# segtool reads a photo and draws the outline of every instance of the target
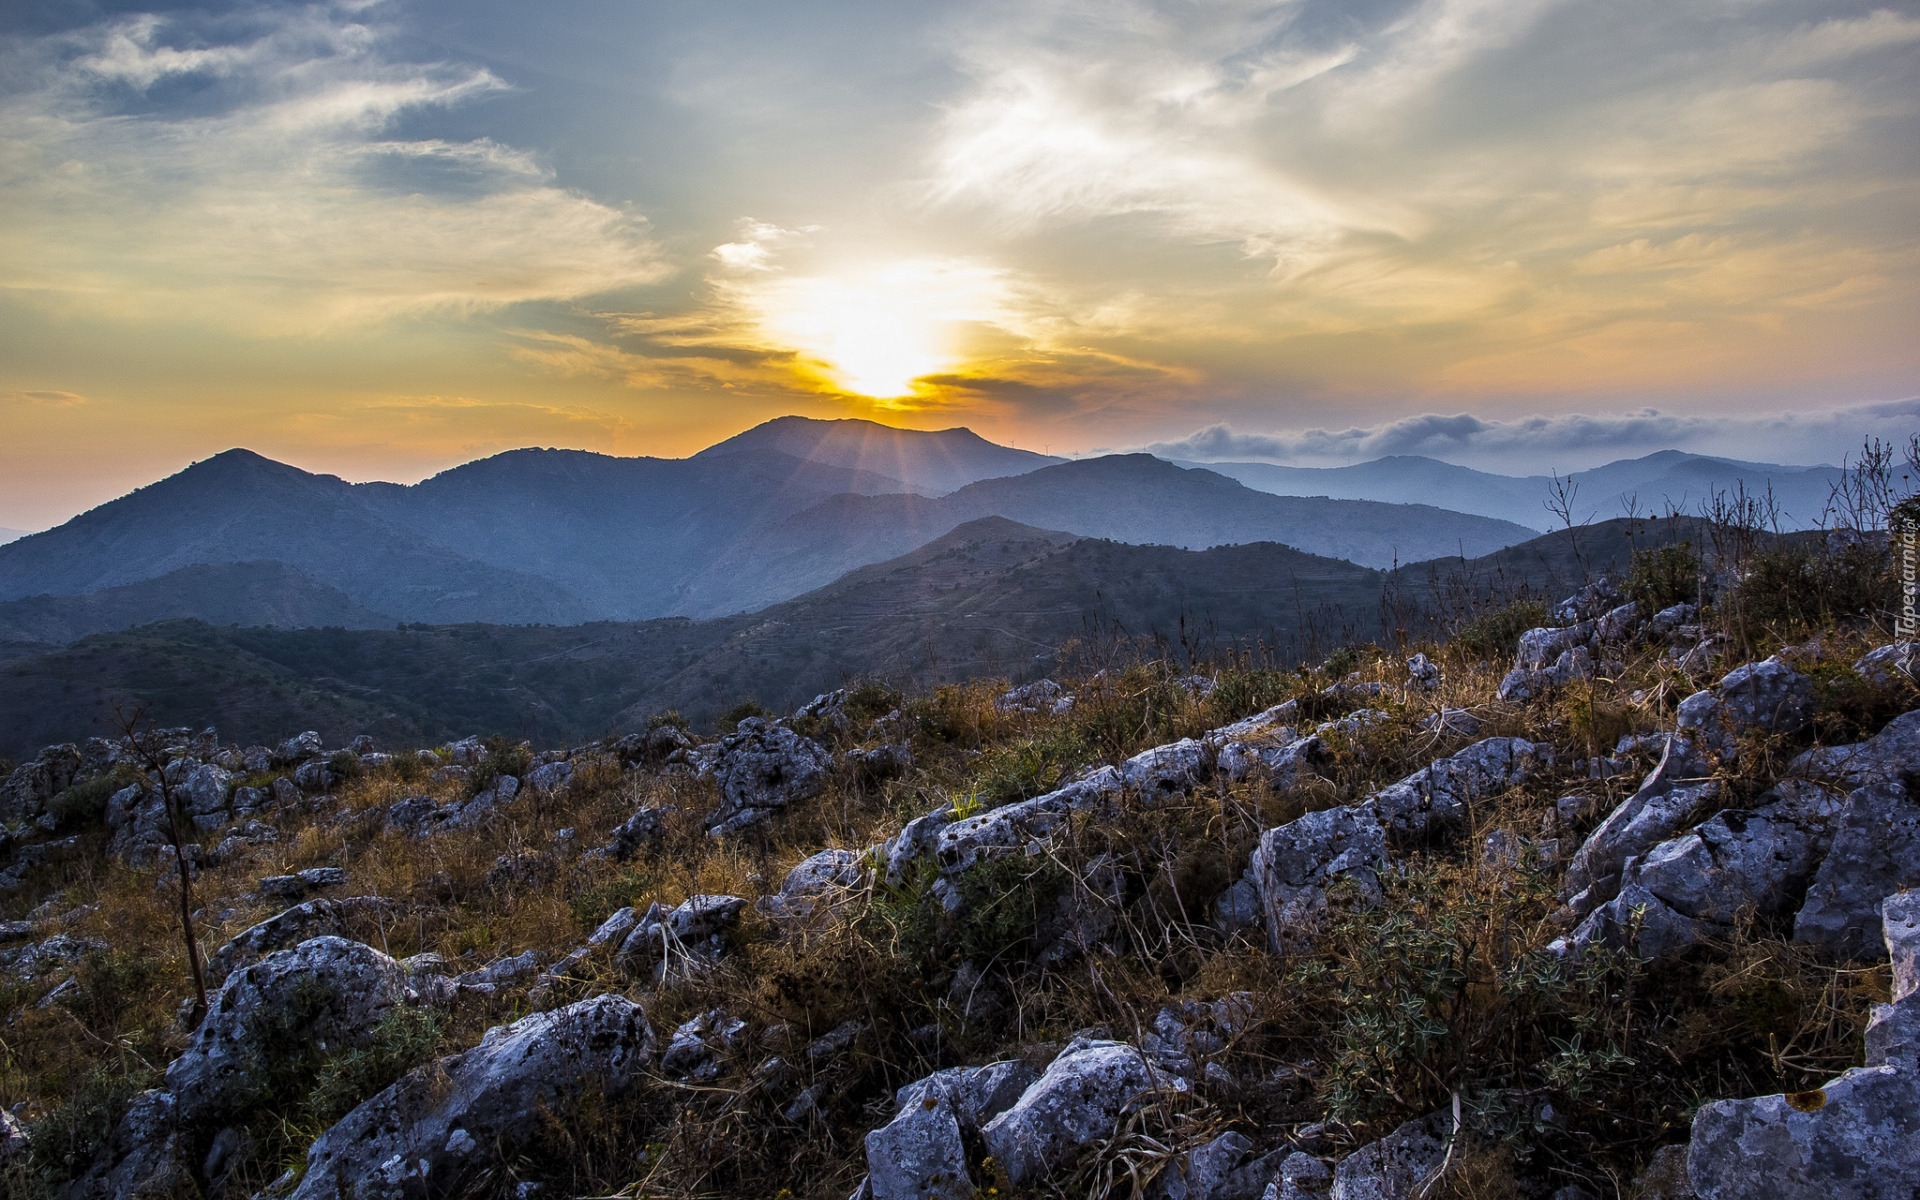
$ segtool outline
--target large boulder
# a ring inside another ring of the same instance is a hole
[[[1835,823],[1831,846],[1818,869],[1795,921],[1794,938],[1825,948],[1839,958],[1855,960],[1877,957],[1880,948],[1881,900],[1892,892],[1920,885],[1920,807],[1904,782],[1883,779],[1850,792]]]
[[[0,785],[0,822],[16,822],[34,819],[44,812],[46,801],[73,784],[83,770],[83,755],[78,747],[71,743],[45,747],[34,759],[15,768]]]
[[[1920,773],[1920,709],[1896,717],[1864,743],[1815,748],[1796,757],[1789,765],[1790,772],[1803,777],[1834,780],[1853,788],[1880,779],[1899,779]]]
[[[760,718],[748,718],[718,743],[710,769],[720,788],[723,803],[705,819],[709,830],[716,834],[730,833],[759,822],[793,802],[818,795],[832,766],[831,756],[822,746],[782,725],[770,724]]]
[[[1551,760],[1551,748],[1519,738],[1499,737],[1482,740],[1377,792],[1371,801],[1389,835],[1397,840],[1418,840],[1432,828],[1461,819],[1471,803],[1499,794],[1523,781],[1534,767]]]
[[[693,964],[716,961],[724,951],[724,931],[731,927],[748,904],[744,898],[724,895],[694,895],[669,911],[654,902],[623,939],[615,959],[629,973],[648,973],[656,983],[666,978],[674,964]]]
[[[172,1200],[176,1197],[198,1197],[201,1193],[186,1162],[172,1094],[159,1090],[149,1090],[136,1096],[89,1170],[65,1191],[63,1200]]]
[[[1854,669],[1862,678],[1877,686],[1890,687],[1900,683],[1911,684],[1920,676],[1920,642],[1900,642],[1875,648],[1854,663]]]
[[[178,1121],[188,1126],[209,1123],[235,1113],[269,1087],[276,1063],[298,1062],[315,1053],[335,1053],[367,1044],[387,1012],[411,999],[405,966],[370,946],[327,935],[275,953],[227,977],[187,1049],[167,1069],[167,1087],[174,1094]]]
[[[1452,1133],[1452,1117],[1437,1113],[1401,1125],[1385,1137],[1350,1154],[1336,1166],[1330,1200],[1414,1200],[1427,1194],[1428,1188],[1446,1160],[1447,1143]]]
[[[1729,672],[1710,690],[1695,693],[1680,702],[1675,725],[1725,757],[1736,753],[1738,736],[1753,731],[1769,734],[1792,735],[1806,728],[1812,720],[1814,695],[1812,681],[1777,657],[1745,664]]]
[[[1251,859],[1248,875],[1257,894],[1270,945],[1276,952],[1297,949],[1309,938],[1328,905],[1327,889],[1336,879],[1347,879],[1363,900],[1378,900],[1380,893],[1378,873],[1387,858],[1386,831],[1370,805],[1338,807],[1315,812],[1263,833]]]
[[[1697,814],[1719,794],[1718,783],[1695,776],[1699,764],[1690,742],[1677,734],[1668,738],[1660,762],[1636,790],[1604,819],[1573,855],[1568,868],[1565,885],[1573,918],[1581,918],[1615,897],[1620,891],[1620,874],[1629,858],[1642,854],[1691,825]]]
[[[1594,910],[1560,946],[1577,950],[1596,943],[1623,949],[1631,942],[1643,958],[1657,958],[1678,952],[1709,938],[1731,934],[1736,922],[1750,913],[1769,916],[1798,907],[1812,871],[1827,851],[1830,827],[1841,806],[1838,799],[1818,785],[1788,780],[1762,799],[1768,801],[1752,810],[1723,810],[1684,835],[1663,842],[1626,863],[1617,896]]]
[[[363,927],[372,927],[401,911],[399,903],[376,895],[333,899],[324,897],[296,905],[250,927],[217,949],[206,963],[209,983],[219,984],[233,971],[273,952],[295,946],[310,939],[326,935],[343,936]]]
[[[867,1190],[872,1200],[972,1200],[975,1192],[968,1166],[966,1147],[951,1088],[926,1087],[887,1125],[868,1134],[864,1142],[868,1164]]]
[[[1027,1185],[1041,1179],[1089,1142],[1110,1135],[1124,1114],[1155,1092],[1189,1090],[1187,1081],[1154,1065],[1137,1047],[1114,1041],[1075,1038],[1010,1109],[989,1121],[981,1133],[988,1151],[1016,1185]]]
[[[943,875],[956,875],[979,863],[1022,849],[1030,843],[1042,843],[1076,811],[1084,810],[1120,794],[1126,784],[1115,769],[1106,766],[1054,792],[945,824],[933,836],[934,849]]]
[[[1885,898],[1883,934],[1895,966],[1892,1004],[1875,1007],[1867,1032],[1865,1064],[1812,1091],[1714,1102],[1700,1108],[1694,1118],[1687,1167],[1692,1188],[1701,1200],[1743,1200],[1764,1195],[1772,1200],[1909,1200],[1920,1193],[1920,1000],[1913,966],[1920,951],[1920,894],[1905,893]]]
[[[563,1119],[579,1104],[618,1096],[628,1091],[652,1049],[653,1036],[642,1008],[621,996],[605,995],[489,1030],[476,1047],[414,1071],[352,1111],[317,1140],[308,1151],[306,1171],[290,1200],[414,1200],[427,1193],[450,1195],[482,1178],[514,1152],[535,1145],[550,1120]]]
[[[804,928],[818,915],[831,908],[836,899],[861,886],[871,876],[866,857],[854,851],[842,849],[827,849],[810,856],[789,871],[778,894],[760,898],[757,907],[776,923],[789,930]]]

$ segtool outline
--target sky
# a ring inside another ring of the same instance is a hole
[[[36,530],[233,445],[352,479],[413,480],[464,460],[527,444],[677,456],[786,412],[951,427],[1057,455],[1149,447],[1166,454],[1324,464],[1414,452],[1516,474],[1584,466],[1670,447],[1779,462],[1836,462],[1868,434],[1905,439],[1920,415],[1920,4],[1734,0],[1066,0],[875,2],[764,0],[366,0],[166,6],[17,0],[0,11],[0,525]]]

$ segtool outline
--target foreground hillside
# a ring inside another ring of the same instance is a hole
[[[1421,654],[1350,645],[1314,671],[1140,663],[1018,687],[985,681],[906,696],[869,683],[700,739],[663,713],[612,739],[538,749],[503,738],[423,746],[302,736],[250,747],[182,728],[46,750],[6,780],[0,1162],[10,1194],[37,1198],[442,1196],[1287,1198],[1907,1196],[1920,1184],[1920,976],[1920,813],[1907,789],[1920,768],[1919,647],[1882,645],[1871,615],[1887,598],[1884,555],[1847,558],[1870,607],[1848,608],[1832,573],[1781,591],[1778,556],[1709,577],[1684,550],[1640,556],[1623,590],[1598,583],[1558,603],[1485,611]]]

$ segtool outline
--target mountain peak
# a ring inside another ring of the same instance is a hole
[[[818,463],[863,471],[900,480],[915,491],[941,495],[982,479],[1022,474],[1063,460],[993,443],[964,426],[935,431],[909,430],[855,417],[827,420],[792,415],[774,418],[705,449],[693,458],[708,459],[754,451],[775,451]]]

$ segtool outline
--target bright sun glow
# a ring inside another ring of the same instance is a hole
[[[1001,323],[1003,284],[997,273],[965,265],[918,262],[840,277],[780,278],[757,281],[748,294],[765,336],[817,363],[834,385],[854,394],[882,400],[912,395],[916,379],[953,370],[963,359],[962,339],[969,323]]]

